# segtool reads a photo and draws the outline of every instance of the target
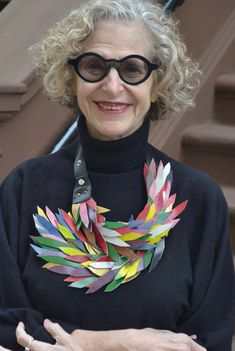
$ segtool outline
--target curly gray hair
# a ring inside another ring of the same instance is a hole
[[[158,98],[156,102],[152,103],[148,114],[152,120],[162,117],[166,112],[177,113],[184,111],[193,105],[193,90],[198,84],[199,71],[197,64],[193,62],[186,52],[186,47],[182,39],[178,29],[178,24],[172,15],[166,14],[163,10],[160,4],[153,3],[151,0],[91,0],[82,4],[79,8],[74,10],[50,29],[45,39],[34,45],[31,49],[35,58],[35,62],[39,74],[43,80],[43,85],[46,95],[51,99],[78,110],[77,101],[73,93],[74,81],[74,74],[72,68],[68,64],[68,59],[76,57],[82,52],[82,47],[84,42],[95,29],[98,24],[103,21],[120,21],[140,23],[144,25],[151,40],[152,46],[151,60],[156,59],[161,62],[160,68],[153,73],[155,78],[156,94]]]

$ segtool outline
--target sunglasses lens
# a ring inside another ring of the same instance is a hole
[[[109,74],[111,68],[115,68],[118,72],[121,79],[125,82],[129,84],[135,85],[139,84],[147,79],[151,73],[153,69],[158,68],[152,68],[153,64],[149,63],[148,60],[143,57],[136,55],[131,55],[121,60],[111,59],[105,59],[97,54],[91,53],[86,53],[73,60],[70,63],[74,66],[77,73],[81,78],[88,82],[97,82],[103,79],[107,75]]]
[[[81,58],[78,62],[78,66],[77,68],[81,76],[86,80],[91,82],[96,81],[100,79],[104,76],[106,67],[105,68],[105,63],[103,59],[94,55],[89,55],[87,56],[81,57]]]
[[[134,84],[144,80],[148,73],[148,67],[146,63],[142,60],[139,58],[128,58],[123,60],[121,64],[119,69],[119,73],[122,79],[128,83]]]

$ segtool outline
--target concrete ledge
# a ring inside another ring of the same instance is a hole
[[[194,126],[186,128],[183,133],[182,141],[183,145],[186,145],[197,149],[204,150],[215,150],[221,153],[226,153],[235,155],[235,125],[227,125],[212,123],[206,123],[198,126]]]
[[[217,95],[225,95],[230,98],[235,98],[235,74],[233,73],[229,74],[225,74],[218,77],[217,78],[215,84],[215,90]]]

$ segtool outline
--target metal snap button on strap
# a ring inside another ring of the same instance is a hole
[[[79,142],[77,154],[75,159],[74,166],[75,185],[73,195],[73,203],[78,203],[83,202],[89,199],[91,195],[91,186],[86,167],[85,161],[82,152],[82,147],[80,143]]]

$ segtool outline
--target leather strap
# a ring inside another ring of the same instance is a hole
[[[83,155],[82,148],[82,147],[79,141],[78,145],[78,149],[74,164],[75,188],[74,186],[73,197],[73,203],[78,203],[83,202],[87,200],[91,197],[91,184],[89,179],[85,162]]]
[[[91,184],[88,175],[85,161],[82,150],[82,146],[80,142],[78,142],[78,149],[75,160],[74,165],[74,169],[75,185],[73,193],[73,203],[75,204],[83,202],[87,200],[91,197]],[[146,163],[149,165],[153,157],[149,151],[146,156]]]

